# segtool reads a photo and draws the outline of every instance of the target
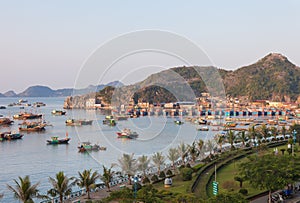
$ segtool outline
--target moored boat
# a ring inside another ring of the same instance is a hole
[[[9,118],[1,117],[0,120],[0,125],[10,125],[15,121],[10,120]]]
[[[53,115],[65,115],[66,113],[66,111],[58,110],[54,110],[50,113]]]
[[[106,150],[106,147],[103,147],[102,145],[102,147],[96,144],[92,144],[89,142],[83,142],[79,144],[81,145],[79,147],[78,145],[79,152],[95,151],[104,150]]]
[[[77,126],[88,125],[92,125],[93,120],[79,120],[73,119],[69,119],[65,121],[66,125],[69,126]]]
[[[118,138],[124,138],[133,139],[138,137],[138,133],[130,130],[131,129],[125,128],[120,132],[117,132]]]
[[[45,128],[46,124],[39,122],[26,122],[26,121],[22,123],[19,128],[19,131],[41,131],[45,130]]]
[[[196,129],[199,131],[209,131],[209,130],[208,126],[203,126],[199,128]]]
[[[126,115],[116,115],[115,118],[117,121],[127,120],[128,118],[128,116]]]
[[[6,132],[2,132],[4,133],[0,133],[0,141],[13,140],[21,139],[23,136],[23,134],[18,133]]]
[[[108,119],[110,120],[105,119],[104,121],[103,119],[103,124],[111,126],[115,126],[116,125],[116,121],[113,119]]]
[[[24,112],[22,113],[13,115],[13,118],[16,119],[22,120],[33,119],[37,119],[42,118],[42,114],[36,114]]]
[[[51,145],[62,144],[68,144],[68,143],[70,139],[70,137],[69,139],[67,135],[65,138],[59,139],[58,136],[54,136],[50,138],[52,139],[51,140],[47,140],[47,144],[53,144]]]
[[[174,123],[178,125],[181,125],[185,122],[178,120],[174,121]]]

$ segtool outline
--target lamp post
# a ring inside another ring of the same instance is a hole
[[[292,156],[294,156],[294,146],[296,142],[296,138],[297,132],[295,129],[291,132],[293,133],[293,138],[292,151]]]
[[[134,186],[133,190],[134,188],[134,197],[135,201],[133,202],[136,202],[137,190],[137,183],[142,180],[136,175],[132,178],[132,180],[134,183],[133,188]]]

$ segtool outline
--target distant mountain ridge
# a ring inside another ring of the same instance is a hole
[[[31,86],[22,92],[18,94],[13,91],[9,91],[3,94],[0,93],[0,97],[61,97],[75,95],[80,95],[87,94],[93,92],[97,92],[108,86],[119,87],[124,86],[122,85],[124,84],[119,81],[115,81],[105,84],[95,85],[91,85],[86,88],[81,89],[67,88],[54,90],[49,87],[40,85]]]

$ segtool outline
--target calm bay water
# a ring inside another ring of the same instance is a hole
[[[68,110],[66,116],[55,116],[51,115],[51,111],[55,109],[62,109],[64,98],[22,98],[28,100],[31,104],[38,101],[43,102],[47,105],[39,108],[27,107],[21,110],[19,106],[9,107],[6,109],[0,109],[0,114],[9,117],[24,111],[36,113],[42,113],[45,120],[53,126],[47,126],[45,131],[41,133],[25,133],[22,140],[0,142],[0,193],[4,193],[4,197],[0,202],[18,202],[13,197],[12,193],[7,189],[6,184],[14,185],[13,180],[21,176],[29,175],[33,183],[40,181],[40,191],[45,194],[50,187],[48,176],[54,177],[57,172],[63,171],[69,176],[77,176],[78,172],[87,169],[97,170],[101,173],[102,165],[109,166],[113,163],[118,163],[118,158],[124,153],[133,153],[136,155],[151,155],[155,152],[162,151],[165,155],[170,147],[177,147],[180,142],[190,144],[195,140],[202,139],[206,140],[212,137],[214,133],[209,131],[208,132],[196,131],[196,126],[189,123],[182,125],[174,125],[175,118],[159,117],[142,117],[125,121],[119,121],[116,127],[103,126],[102,121],[105,116],[94,110]],[[83,141],[89,141],[107,147],[107,151],[102,151],[87,153],[78,153],[77,145]],[[77,127],[65,126],[65,120],[69,118],[86,119],[90,119],[94,120],[92,126],[81,126]],[[129,128],[139,133],[139,137],[135,140],[130,140],[118,139],[116,133],[124,128]],[[64,137],[67,131],[71,139],[68,145],[57,145],[59,146],[46,145],[46,140],[54,136]],[[4,105],[6,106],[10,103],[17,102],[20,98],[0,98],[0,106]],[[18,130],[18,125],[21,121],[16,120],[13,126],[0,128],[1,132]]]

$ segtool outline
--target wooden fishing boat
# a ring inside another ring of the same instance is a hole
[[[51,140],[47,140],[47,144],[51,145],[50,144],[54,145],[59,144],[68,144],[68,143],[70,139],[69,137],[68,139],[67,135],[65,138],[59,139],[58,136],[55,136],[51,137]]]
[[[209,131],[209,130],[208,126],[203,126],[199,128],[196,129],[199,131]]]
[[[135,132],[130,130],[131,129],[125,128],[120,132],[117,132],[118,138],[123,138],[134,139],[138,137],[138,133]]]
[[[13,121],[8,118],[4,118],[6,117],[2,118],[1,116],[0,121],[0,126],[3,125],[10,125],[15,121]]]
[[[23,134],[18,133],[6,132],[2,132],[4,133],[0,133],[0,141],[13,140],[22,139],[23,135]]]
[[[65,122],[67,126],[77,126],[88,125],[92,125],[92,122],[94,121],[90,120],[81,120],[71,119],[67,119],[69,120],[65,120],[67,121]]]
[[[13,118],[16,119],[22,120],[33,119],[37,119],[42,118],[42,114],[36,114],[24,112],[22,113],[13,115]]]
[[[54,110],[50,113],[53,115],[65,115],[66,113],[66,111],[58,110]]]
[[[45,130],[45,128],[46,124],[39,122],[26,122],[26,121],[22,123],[19,128],[19,131],[41,131]]]
[[[92,144],[89,142],[83,142],[81,143],[80,143],[79,147],[78,145],[79,152],[84,152],[93,151],[106,150],[106,147],[100,146],[96,144]]]
[[[177,125],[181,125],[185,122],[178,120],[177,120],[173,122]]]

